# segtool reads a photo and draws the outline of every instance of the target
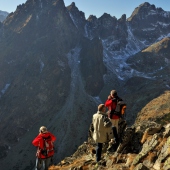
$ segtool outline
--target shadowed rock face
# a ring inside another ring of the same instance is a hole
[[[83,12],[79,11],[74,2],[66,8],[64,4],[63,0],[41,0],[37,1],[29,0],[24,4],[18,6],[15,12],[10,14],[4,22],[0,24],[0,123],[0,147],[2,151],[0,155],[2,166],[7,169],[33,169],[35,160],[35,149],[31,144],[31,142],[38,132],[39,127],[43,125],[47,126],[49,130],[57,136],[56,148],[57,153],[54,161],[58,162],[66,156],[70,156],[77,148],[81,143],[87,139],[87,132],[91,122],[92,114],[96,112],[97,104],[104,103],[111,89],[116,89],[119,95],[124,99],[127,104],[127,120],[130,125],[134,122],[137,114],[146,104],[169,88],[169,77],[166,75],[169,70],[169,42],[168,38],[157,43],[154,47],[155,51],[149,50],[158,37],[164,36],[168,33],[170,20],[169,13],[159,9],[153,8],[151,4],[140,5],[141,10],[136,11],[131,18],[127,20],[124,14],[119,20],[105,13],[99,19],[92,15],[86,20]],[[153,11],[157,11],[155,15],[159,17],[159,23],[155,19],[152,23],[147,18],[152,16]],[[159,30],[151,33],[150,25],[159,24]],[[143,29],[147,36],[140,37],[138,33]],[[143,10],[145,9],[147,13],[147,17],[142,18],[137,16],[144,15]],[[11,155],[16,155],[9,165],[7,164],[11,159]],[[141,22],[149,24],[138,27]],[[159,61],[151,65],[153,59]],[[161,65],[163,69],[159,69]]]
[[[0,147],[3,149],[0,158],[6,158],[1,160],[4,168],[19,169],[23,169],[28,167],[33,169],[35,157],[35,149],[31,144],[31,142],[38,132],[39,127],[43,125],[47,126],[49,130],[56,134],[58,141],[55,148],[62,148],[67,145],[67,150],[61,150],[55,160],[59,161],[66,155],[70,154],[77,148],[77,144],[85,140],[86,136],[84,131],[87,131],[91,118],[91,113],[95,112],[96,105],[93,99],[89,97],[83,90],[86,83],[81,83],[81,79],[74,74],[75,70],[74,66],[80,56],[80,50],[74,50],[78,46],[83,50],[87,48],[81,43],[81,32],[78,31],[71,18],[62,0],[50,1],[52,0],[42,1],[36,1],[29,0],[25,4],[18,6],[16,11],[10,14],[3,24],[3,30],[1,31],[0,56],[0,76],[1,80],[0,85],[0,121],[1,119],[0,129],[3,131],[0,138]],[[98,82],[98,78],[101,83],[95,87],[95,94],[99,93],[103,84],[103,74],[105,69],[102,62],[102,48],[99,53],[93,54],[93,63],[100,61],[101,71],[98,76],[96,69],[93,70],[96,76],[95,81]],[[12,154],[17,155],[13,160],[10,165],[7,164]],[[78,130],[77,127],[80,121],[84,121]],[[72,138],[78,138],[74,146]],[[79,65],[76,67],[78,75],[80,71]],[[87,93],[92,94],[91,90],[88,90],[89,86],[87,86]],[[71,140],[65,144],[63,134],[66,138],[66,141]],[[75,136],[75,130],[80,132]],[[99,49],[102,44],[100,41]],[[77,56],[76,61],[74,56]],[[72,54],[70,59],[70,53]],[[84,107],[84,103],[87,103]]]
[[[67,7],[69,14],[73,22],[78,30],[83,34],[84,34],[84,27],[86,23],[86,20],[84,12],[80,11],[79,10],[76,6],[74,2],[72,4]]]
[[[100,92],[102,88],[104,85],[103,77],[100,76],[103,75],[106,73],[106,69],[103,64],[103,50],[101,40],[94,38],[94,39],[90,41],[85,39],[83,42],[83,47],[81,51],[80,65],[82,76],[83,80],[84,78],[86,92],[91,95],[93,96],[97,96]]]
[[[30,122],[30,118],[36,119],[34,120],[38,122],[41,115],[46,115],[54,109],[53,104],[61,105],[65,100],[65,95],[69,95],[67,89],[69,88],[70,80],[70,70],[64,51],[68,52],[70,48],[74,47],[75,43],[68,40],[77,37],[75,30],[74,25],[69,22],[70,20],[63,3],[60,0],[58,3],[44,4],[45,8],[42,12],[39,12],[40,9],[39,4],[35,4],[29,0],[26,4],[18,7],[15,13],[10,15],[4,23],[5,31],[0,51],[1,55],[1,73],[4,78],[1,82],[1,89],[8,83],[9,85],[8,90],[1,100],[1,117],[5,120],[2,128],[4,127],[4,133],[7,134],[8,128],[11,128],[11,132],[16,138],[9,139],[9,143],[15,143],[18,137],[23,134],[37,122]],[[21,127],[18,129],[12,129],[12,127],[8,127],[9,119],[13,122],[13,127]],[[22,128],[21,133],[17,132]],[[68,35],[63,34],[67,31]],[[64,76],[66,80],[62,80]],[[30,12],[29,8],[33,9]],[[26,8],[28,11],[24,12]],[[51,22],[48,21],[52,18]],[[50,9],[50,12],[46,12]],[[38,20],[37,17],[39,11]],[[60,31],[60,34],[56,33]],[[70,26],[66,25],[70,24]]]

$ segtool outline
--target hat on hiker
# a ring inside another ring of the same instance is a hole
[[[110,93],[111,95],[116,96],[117,96],[117,91],[116,90],[112,90]]]
[[[42,133],[46,133],[47,132],[47,128],[45,126],[41,126],[43,127],[40,127],[39,132]]]
[[[104,104],[100,104],[98,107],[98,111],[102,111],[105,106]]]

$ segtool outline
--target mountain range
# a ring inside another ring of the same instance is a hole
[[[0,9],[0,22],[3,22],[5,20],[9,13],[5,11],[1,11]]]
[[[38,133],[39,127],[43,125],[47,126],[48,130],[57,135],[55,161],[60,162],[64,157],[70,156],[77,148],[80,144],[87,140],[88,130],[91,122],[92,116],[96,111],[98,103],[104,103],[112,89],[116,89],[119,95],[127,103],[126,120],[130,126],[135,122],[137,115],[147,103],[170,89],[170,58],[169,54],[170,48],[170,12],[164,10],[146,2],[137,7],[128,19],[124,13],[120,19],[105,13],[99,18],[92,15],[86,20],[84,13],[77,8],[75,2],[66,7],[63,0],[38,0],[40,1],[27,0],[26,3],[18,6],[15,12],[9,14],[7,18],[0,25],[0,120],[1,124],[0,145],[1,150],[0,157],[1,164],[4,169],[25,170],[32,170],[35,163],[35,149],[30,143]]]

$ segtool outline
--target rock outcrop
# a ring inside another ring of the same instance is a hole
[[[168,162],[169,162],[170,153],[169,151],[170,147],[169,143],[170,137],[165,136],[165,132],[170,130],[170,123],[164,126],[160,129],[149,135],[144,143],[145,144],[140,143],[141,136],[139,137],[138,133],[143,134],[149,129],[160,125],[154,122],[145,122],[145,127],[148,126],[147,130],[142,129],[143,123],[139,126],[135,127],[135,130],[133,135],[133,139],[129,140],[129,142],[124,145],[124,140],[122,143],[124,146],[123,150],[120,153],[118,148],[117,152],[109,153],[103,150],[102,159],[99,165],[96,166],[95,157],[95,144],[90,143],[86,142],[78,148],[78,149],[71,157],[67,157],[56,166],[51,167],[50,170],[67,169],[113,169],[117,170],[121,169],[126,170],[151,170],[149,169],[156,170],[164,170],[164,169],[168,170],[169,166]],[[134,140],[138,140],[138,144],[140,149],[137,153],[134,149]],[[130,152],[127,152],[128,148],[132,148]]]

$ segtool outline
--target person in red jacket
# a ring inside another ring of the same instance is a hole
[[[52,159],[52,158],[54,154],[54,147],[53,143],[56,139],[56,138],[52,133],[48,132],[46,127],[45,126],[41,126],[43,127],[40,127],[38,136],[32,141],[32,144],[37,147],[36,160],[36,170],[40,170],[43,166],[45,166],[45,170],[48,170],[49,165],[50,166]]]
[[[115,138],[116,144],[114,148],[116,149],[114,150],[116,150],[119,144],[118,129],[119,129],[118,125],[120,117],[120,115],[116,114],[115,110],[116,110],[117,103],[120,101],[122,101],[122,99],[118,97],[117,92],[116,90],[112,90],[110,93],[110,96],[109,94],[107,101],[106,99],[105,106],[108,108],[109,112],[108,110],[109,115],[108,115],[112,123],[112,127],[114,136]]]

